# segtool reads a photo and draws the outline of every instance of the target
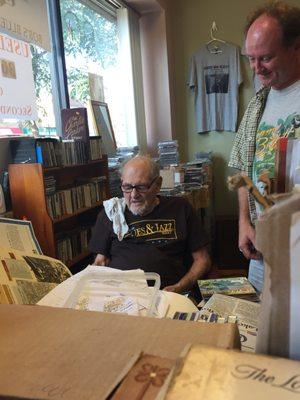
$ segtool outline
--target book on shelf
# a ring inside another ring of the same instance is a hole
[[[103,147],[102,138],[99,136],[90,136],[89,139],[89,156],[90,160],[96,160],[102,158],[103,151]]]
[[[233,277],[229,278],[210,279],[204,280],[198,280],[198,284],[202,297],[206,302],[212,295],[216,293],[238,297],[253,301],[259,301],[259,297],[255,289],[248,280],[247,278],[243,277]]]
[[[89,138],[89,134],[87,113],[87,109],[83,107],[76,107],[78,108],[62,109],[61,112],[62,134],[62,139],[73,140],[81,140],[87,142]]]

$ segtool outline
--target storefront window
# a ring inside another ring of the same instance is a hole
[[[36,99],[37,119],[15,118],[4,118],[0,119],[0,136],[13,135],[51,135],[56,133],[54,112],[53,107],[52,87],[50,69],[50,61],[51,53],[38,46],[26,44],[26,48],[28,48],[28,57],[32,61],[33,85],[32,91],[35,93]],[[14,92],[14,98],[15,100],[24,88],[24,78],[20,78],[22,66],[16,58],[16,62],[9,60],[14,66],[15,71],[12,80],[20,79],[18,90]],[[3,39],[4,47],[6,42],[6,48],[9,49],[10,43],[19,43],[15,46],[19,46],[21,42],[16,39],[12,38],[7,35],[2,35]],[[3,106],[8,113],[10,109],[18,108],[18,101],[15,105],[11,103],[7,104],[3,100]],[[10,78],[9,74],[5,74],[2,67],[3,81],[2,85],[6,90],[10,87],[5,84]],[[5,98],[9,96],[2,96]]]
[[[70,101],[70,107],[85,107],[89,109],[89,100],[93,99],[107,103],[116,140],[117,146],[137,145],[137,139],[135,121],[135,111],[131,62],[131,52],[128,37],[128,29],[120,29],[120,18],[122,6],[115,1],[113,5],[105,0],[59,0],[63,37],[63,42],[67,81],[67,88]],[[23,115],[18,118],[16,114],[9,116],[0,114],[0,135],[60,135],[55,126],[59,125],[60,113],[60,103],[57,98],[57,91],[63,83],[58,82],[57,69],[62,67],[53,62],[56,55],[39,46],[24,42],[29,55],[27,59],[28,77],[30,76],[31,100],[34,112],[30,114]],[[11,90],[11,98],[16,99],[23,94],[25,105],[26,96],[23,83],[29,81],[25,78]],[[9,76],[11,82],[20,75],[18,71],[22,71],[22,66],[18,65],[16,60],[16,77]],[[90,134],[96,134],[94,127],[90,123]],[[5,47],[0,38],[0,51]],[[0,96],[2,87],[0,67]],[[49,24],[44,14],[45,24]],[[124,65],[124,55],[128,62]],[[13,42],[14,38],[4,39]],[[2,73],[4,80],[8,78]],[[3,98],[0,97],[0,107]],[[124,27],[124,16],[122,22]]]
[[[119,54],[117,23],[117,17],[111,13],[109,14],[102,9],[100,5],[96,8],[94,3],[93,9],[83,4],[77,0],[61,0],[61,10],[68,85],[70,100],[70,107],[88,107],[88,101],[92,96],[94,100],[107,102],[118,146],[127,146],[126,137],[127,135],[124,120],[124,109],[121,103],[120,88],[120,79],[126,79],[123,73],[121,77],[118,61],[119,59]],[[91,125],[90,128],[93,134],[93,128]]]

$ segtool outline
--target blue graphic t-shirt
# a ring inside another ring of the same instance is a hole
[[[286,89],[280,90],[271,89],[261,121],[257,131],[256,142],[256,147],[253,165],[253,181],[258,188],[263,191],[263,184],[259,183],[258,179],[263,171],[268,171],[270,180],[275,178],[275,157],[277,141],[281,137],[285,137],[290,138],[298,136],[300,127],[300,80]],[[257,204],[257,213],[261,214],[261,209]]]

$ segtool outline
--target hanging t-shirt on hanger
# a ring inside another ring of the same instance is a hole
[[[194,90],[195,102],[196,129],[198,133],[210,131],[236,131],[238,106],[238,88],[242,80],[240,68],[240,52],[238,46],[226,42],[224,43],[219,43],[211,49],[211,45],[205,45],[198,50],[191,58],[189,78],[188,86]]]

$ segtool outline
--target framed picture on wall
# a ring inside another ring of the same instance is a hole
[[[104,152],[110,157],[115,155],[116,151],[116,142],[112,124],[108,107],[107,103],[93,100],[90,100],[91,111],[93,122],[94,128],[99,136],[101,136],[104,149]]]

